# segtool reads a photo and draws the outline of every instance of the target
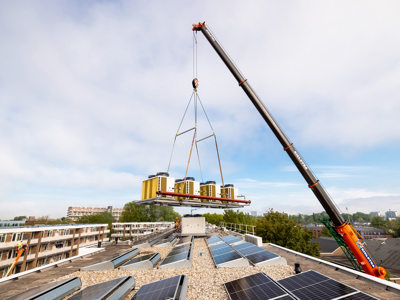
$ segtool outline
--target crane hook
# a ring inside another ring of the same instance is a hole
[[[196,78],[194,78],[192,82],[192,85],[194,89],[197,89],[199,85],[198,79]]]

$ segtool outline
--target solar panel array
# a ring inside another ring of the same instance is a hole
[[[231,246],[243,256],[247,258],[253,265],[259,264],[266,261],[276,258],[279,258],[280,256],[264,249],[253,244],[247,242],[236,245]]]
[[[118,255],[114,257],[110,260],[103,261],[98,263],[80,268],[81,271],[88,271],[107,270],[111,270],[117,268],[125,263],[140,253],[140,249],[134,248],[120,255]]]
[[[226,290],[231,300],[242,299],[272,299],[287,300],[291,299],[308,300],[322,299],[326,300],[339,299],[366,300],[374,300],[378,299],[312,270],[283,279],[275,281],[263,273],[259,273],[225,283]]]
[[[162,280],[141,286],[140,288],[136,293],[130,300],[154,300],[177,299],[186,299],[187,284],[187,280],[185,275],[178,275],[173,277]]]
[[[71,300],[83,300],[81,299],[90,300],[115,299],[122,299],[130,293],[135,286],[135,281],[133,277],[129,276],[122,277],[112,280],[89,286],[80,291],[68,299]]]
[[[312,270],[277,281],[281,285],[301,300],[321,299],[325,299],[327,300],[345,296],[345,299],[353,299],[368,300],[377,299],[358,290],[348,286],[329,277]]]
[[[221,237],[222,240],[228,244],[232,244],[240,242],[244,241],[243,240],[233,235],[229,235],[227,236]]]
[[[238,260],[243,260],[243,257],[235,251],[232,247],[225,243],[222,243],[218,244],[209,246],[209,249],[216,266],[221,267],[220,265],[224,264]],[[243,262],[238,262],[237,267],[243,266]],[[246,259],[245,267],[249,265]]]
[[[192,250],[193,244],[194,243],[189,243],[185,244],[181,244],[174,247],[167,255],[159,266],[159,268],[170,268],[187,267],[191,266],[191,261],[193,249]],[[178,262],[182,262],[182,264],[177,264]]]
[[[175,246],[176,246],[189,243],[192,242],[193,242],[194,238],[193,236],[189,236],[187,237],[181,237],[178,242],[177,242]]]
[[[207,240],[209,245],[211,245],[223,242],[223,241],[219,236],[215,235],[213,236],[212,236]]]
[[[162,240],[161,240],[154,245],[154,247],[172,247],[172,245],[176,242],[177,238],[176,235],[172,235],[168,237]]]
[[[224,284],[227,292],[231,300],[242,299],[272,299],[277,298],[280,300],[285,299],[294,299],[275,282],[271,278],[266,275],[262,273],[258,273],[252,275],[229,282]]]
[[[152,269],[161,259],[161,255],[158,253],[153,253],[141,256],[140,256],[131,260],[125,264],[121,267],[120,268],[121,270],[142,269]]]
[[[49,299],[61,299],[67,296],[80,289],[82,284],[80,277],[73,277],[57,281],[56,281],[45,284],[31,288],[6,299],[9,300],[20,300]]]

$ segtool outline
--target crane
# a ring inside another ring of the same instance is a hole
[[[295,165],[307,183],[307,184],[321,204],[334,224],[334,229],[342,238],[358,262],[361,266],[365,273],[383,279],[386,274],[386,270],[382,267],[377,266],[361,242],[362,237],[358,233],[347,220],[344,219],[326,191],[316,178],[310,168],[284,133],[248,82],[227,54],[216,38],[207,27],[206,22],[200,22],[197,24],[193,24],[192,30],[196,32],[201,31],[208,41],[220,57],[251,101],[263,118],[281,144],[283,148]]]
[[[14,261],[14,262],[10,267],[5,277],[9,276],[12,272],[14,268],[18,262],[23,253],[27,250],[27,245],[22,245],[16,249],[17,256]]]

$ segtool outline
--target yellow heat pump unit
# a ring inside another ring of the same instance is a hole
[[[152,175],[148,176],[148,179],[144,180],[142,184],[142,200],[158,197],[159,196],[155,193],[158,191],[163,191],[174,192],[174,178],[170,177],[168,173],[164,172],[160,172],[155,175]]]
[[[191,177],[187,177],[186,180],[186,184],[184,187],[184,179],[179,179],[175,180],[175,190],[173,190],[177,193],[189,194],[196,195],[200,195],[200,183],[195,181],[195,178]],[[193,198],[192,197],[188,197],[176,196],[175,199],[178,200],[190,199],[193,200]]]
[[[234,185],[232,184],[226,184],[223,189],[222,185],[221,188],[221,198],[232,199],[238,199],[238,188],[234,188]],[[222,203],[227,203],[227,201],[222,201]]]
[[[221,197],[221,189],[220,185],[217,185],[215,181],[206,181],[205,183],[201,183],[200,186],[200,195],[204,196],[215,197]],[[210,200],[205,199],[201,199],[202,202],[207,202]]]

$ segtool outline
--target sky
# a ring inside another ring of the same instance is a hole
[[[193,65],[193,39],[192,24],[205,21],[314,172],[342,212],[400,210],[400,162],[398,151],[400,144],[400,3],[396,1],[249,1],[198,1],[0,1],[0,219],[9,219],[19,215],[65,217],[68,206],[120,206],[141,198],[141,183],[148,175],[167,170],[174,137],[192,93]],[[256,211],[260,214],[270,209],[291,214],[321,212],[323,209],[271,131],[203,35],[197,34],[197,75],[200,84],[198,92],[217,137],[225,183],[233,183],[252,203],[242,211]],[[203,179],[221,182],[215,146],[210,138],[198,144]],[[170,177],[184,178],[192,136],[187,134],[178,137],[171,163]],[[198,109],[198,139],[212,133],[204,114]],[[202,181],[196,154],[191,161],[188,175]],[[181,128],[185,130],[194,126],[194,108],[191,104]],[[196,213],[214,212],[222,214],[222,210],[200,209]],[[176,210],[181,213],[190,213],[190,208]]]

